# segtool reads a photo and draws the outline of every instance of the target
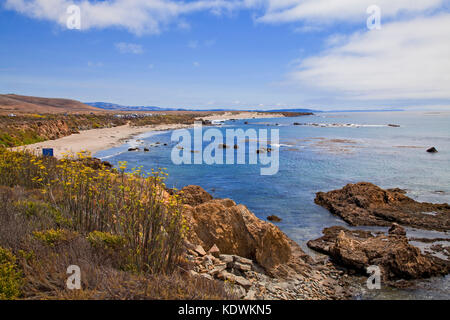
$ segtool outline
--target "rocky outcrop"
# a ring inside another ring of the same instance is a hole
[[[101,159],[89,157],[87,158],[85,158],[77,160],[77,161],[81,162],[85,165],[95,170],[98,170],[104,168],[112,170],[113,169],[113,165],[110,162],[106,161],[102,161]]]
[[[384,190],[373,184],[366,182],[361,182],[354,184],[349,184],[341,189],[328,192],[320,192],[316,194],[315,203],[324,207],[334,214],[339,216],[348,223],[353,226],[368,225],[385,226],[389,226],[394,222],[406,226],[433,230],[446,231],[450,230],[450,207],[447,203],[441,204],[424,203],[418,202],[406,196],[402,190],[398,189],[392,189]]]
[[[216,244],[220,251],[227,254],[233,254],[249,258],[255,260],[268,270],[280,264],[288,262],[292,254],[290,244],[288,238],[275,226],[260,220],[243,205],[238,205],[233,201],[229,199],[214,199],[198,204],[201,193],[196,192],[188,195],[186,202],[192,203],[188,207],[186,206],[184,211],[191,231],[189,240],[193,243],[198,243],[205,247],[209,248]],[[183,196],[188,194],[184,188]]]
[[[203,277],[210,280],[214,280],[224,281],[225,289],[231,294],[240,299],[251,300],[258,300],[263,299],[267,300],[324,299],[340,299],[347,297],[336,279],[340,277],[341,273],[332,267],[327,274],[316,271],[312,272],[306,276],[299,275],[295,278],[288,279],[278,278],[269,275],[256,261],[236,255],[221,254],[215,249],[211,248],[206,255],[204,248],[200,250],[192,245],[189,245],[191,249],[188,249],[187,260],[193,264],[193,268],[189,272],[191,276]],[[215,251],[216,255],[210,254]]]
[[[342,227],[335,226],[323,230],[324,237],[308,242],[308,246],[313,249],[329,255],[335,263],[355,270],[365,274],[368,266],[375,265],[381,268],[381,275],[384,280],[411,279],[425,278],[438,275],[446,275],[449,271],[449,262],[421,253],[420,249],[409,244],[407,238],[401,234],[403,233],[400,226],[391,227],[390,234],[386,236],[382,233],[373,234],[373,233],[359,230],[355,231],[346,229]]]
[[[192,271],[208,278],[215,278],[221,280],[228,280],[238,284],[242,289],[238,289],[238,296],[250,298],[256,298],[260,296],[267,298],[291,299],[295,298],[310,299],[343,298],[347,292],[341,286],[338,277],[332,278],[330,274],[339,273],[332,265],[326,268],[318,267],[317,263],[300,248],[295,242],[290,239],[277,227],[271,223],[259,219],[243,205],[238,205],[230,199],[214,199],[199,186],[188,186],[179,191],[184,205],[183,213],[189,228],[186,241],[188,252],[187,258],[197,266]],[[284,283],[283,286],[292,288],[288,290],[277,290],[275,283]],[[272,284],[275,288],[272,293],[259,290]],[[278,296],[272,296],[278,291]]]
[[[181,194],[183,203],[194,207],[198,205],[209,201],[213,199],[213,197],[202,188],[198,186],[192,185],[190,185],[183,188],[180,193]]]
[[[267,217],[267,220],[274,222],[281,222],[282,220],[282,219],[275,215],[271,215]]]

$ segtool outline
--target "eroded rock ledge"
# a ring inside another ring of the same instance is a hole
[[[389,231],[388,236],[381,232],[374,234],[370,232],[358,230],[349,230],[343,227],[336,226],[323,229],[324,236],[318,239],[309,241],[308,246],[313,249],[328,255],[337,263],[365,274],[368,266],[373,265],[380,266],[382,278],[386,281],[402,279],[409,280],[448,274],[449,270],[449,262],[426,254],[421,253],[420,249],[409,244],[404,230],[401,226],[394,224]]]
[[[350,225],[355,226],[389,226],[394,222],[407,226],[431,230],[446,231],[450,230],[450,205],[446,203],[442,204],[435,204],[423,202],[418,202],[406,196],[401,189],[392,189],[384,190],[373,184],[366,182],[362,182],[354,184],[348,184],[344,188],[327,192],[319,192],[316,194],[315,203],[324,207],[334,214],[339,216]]]
[[[238,205],[230,199],[215,199],[199,186],[187,186],[180,191],[184,202],[184,213],[189,227],[186,258],[193,263],[194,267],[190,272],[210,279],[216,279],[234,284],[230,287],[239,298],[254,299],[341,299],[349,296],[345,282],[341,277],[342,272],[338,270],[330,263],[325,265],[317,263],[300,248],[295,242],[290,239],[277,227],[271,223],[260,220],[243,205]]]

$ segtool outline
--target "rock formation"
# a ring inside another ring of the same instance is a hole
[[[195,267],[191,272],[207,278],[223,280],[234,283],[239,297],[253,298],[300,299],[319,299],[342,298],[348,293],[341,287],[340,280],[337,276],[338,272],[331,264],[325,269],[320,269],[317,264],[310,256],[306,255],[298,245],[284,234],[279,228],[272,224],[259,219],[243,205],[238,205],[230,199],[215,199],[199,186],[188,186],[179,191],[184,205],[183,212],[189,228],[186,244],[188,249],[187,258],[194,263]],[[330,274],[335,274],[335,278],[331,278]]]
[[[382,233],[374,234],[370,232],[357,230],[355,231],[336,226],[324,229],[323,232],[324,236],[318,239],[309,241],[308,246],[313,249],[329,255],[336,263],[355,270],[365,274],[368,266],[375,265],[381,268],[381,275],[384,280],[411,279],[427,278],[432,276],[449,274],[449,263],[445,261],[432,256],[423,254],[418,248],[411,245],[403,234],[402,227],[397,225],[390,229],[390,234],[386,236]]]
[[[418,202],[404,195],[404,191],[397,189],[392,189],[384,190],[371,183],[364,182],[353,184],[349,184],[341,189],[328,192],[319,192],[316,194],[315,203],[324,207],[334,214],[339,216],[348,223],[353,226],[367,225],[386,226],[390,226],[394,222],[406,226],[418,228],[442,231],[446,231],[450,230],[450,207],[447,203],[441,204],[424,203]]]

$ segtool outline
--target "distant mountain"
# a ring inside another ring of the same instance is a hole
[[[80,113],[102,111],[92,106],[88,105],[75,100],[55,98],[46,98],[29,96],[25,96],[13,94],[0,94],[0,112],[21,113],[70,113],[75,112]]]
[[[126,106],[112,103],[102,102],[86,102],[86,104],[94,107],[106,110],[127,111],[206,111],[213,112],[236,111],[246,111],[269,112],[297,112],[301,113],[318,112],[322,111],[318,111],[309,109],[285,109],[263,110],[254,110],[232,109],[225,108],[205,109],[194,109],[172,108],[165,108],[154,106]]]
[[[323,112],[323,111],[308,109],[273,109],[271,110],[263,110],[263,112],[287,112],[304,113],[318,113]]]
[[[87,102],[86,104],[94,107],[106,110],[127,111],[185,111],[185,109],[180,109],[164,108],[153,106],[126,106],[112,103],[102,102]]]
[[[350,109],[351,110],[333,110],[323,111],[321,112],[334,113],[348,113],[367,112],[393,112],[406,111],[403,109],[370,109],[366,110],[362,109],[358,110],[354,110]]]

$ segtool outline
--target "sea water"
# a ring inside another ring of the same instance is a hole
[[[171,153],[177,142],[171,141],[171,132],[151,132],[134,138],[122,146],[100,152],[95,155],[116,165],[120,161],[127,161],[129,168],[143,166],[144,170],[161,167],[166,168],[169,175],[166,186],[179,188],[192,184],[201,186],[215,197],[232,199],[237,203],[244,204],[262,220],[273,214],[283,219],[278,225],[286,234],[302,246],[309,254],[315,254],[305,246],[308,240],[320,237],[323,228],[335,225],[347,225],[342,220],[314,203],[315,193],[341,188],[347,184],[363,181],[371,182],[383,188],[400,188],[406,190],[408,196],[418,201],[441,203],[450,202],[450,112],[355,112],[351,113],[320,113],[310,116],[264,119],[229,120],[216,127],[224,133],[226,129],[240,128],[245,129],[279,129],[280,143],[271,147],[279,149],[279,172],[270,176],[259,175],[261,166],[248,164],[222,165],[193,164],[189,165],[174,165],[171,160]],[[370,292],[363,294],[364,298],[450,298],[448,278],[431,279],[433,284],[423,289]],[[129,146],[150,147],[150,152],[127,152]],[[408,235],[414,232],[427,237],[426,231],[410,230]],[[435,147],[439,153],[426,153],[429,147]],[[437,237],[450,237],[441,233]],[[422,285],[429,283],[425,280]]]

